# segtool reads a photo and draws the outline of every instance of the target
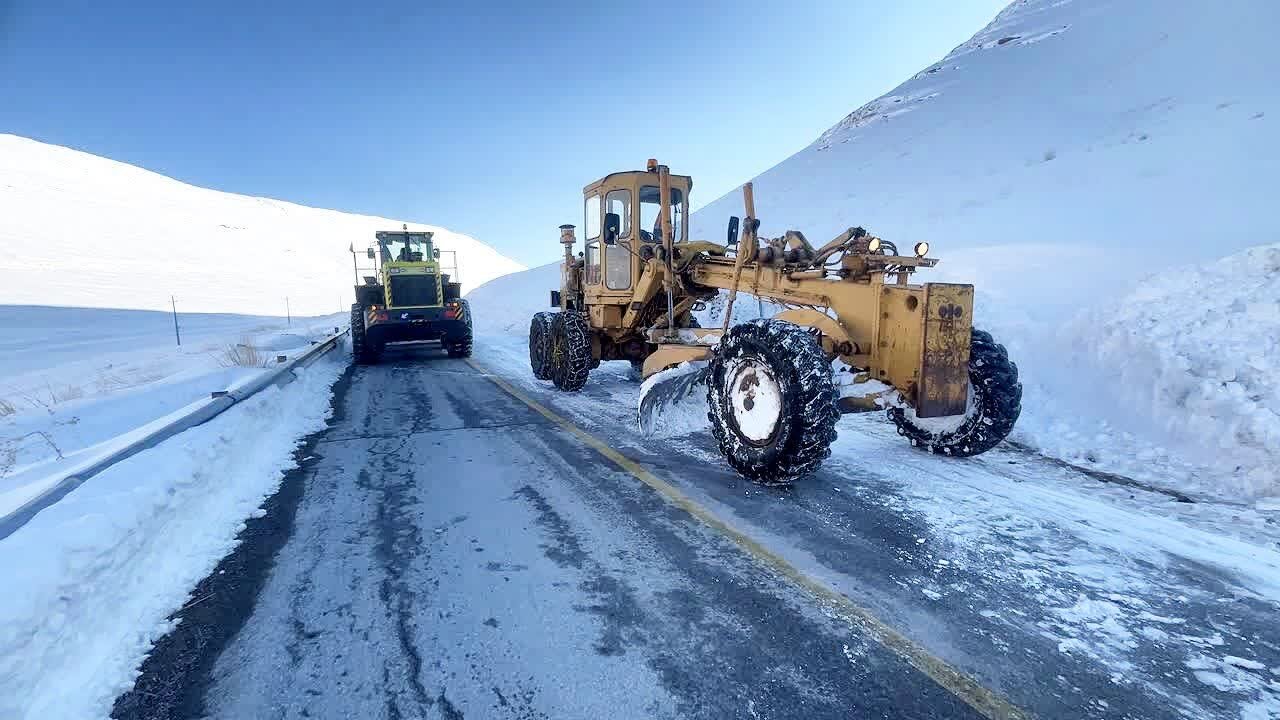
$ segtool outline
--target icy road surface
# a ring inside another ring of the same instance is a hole
[[[335,418],[301,452],[302,463],[247,531],[245,543],[195,590],[177,629],[153,653],[135,690],[116,702],[115,717],[644,718],[965,718],[982,716],[861,627],[841,619],[741,543],[696,519],[465,363],[430,351],[401,349],[375,367],[355,368],[335,388]],[[477,362],[620,452],[807,577],[848,597],[945,665],[971,676],[1030,716],[1121,718],[1270,718],[1280,711],[1280,632],[1273,623],[1280,583],[1275,543],[1255,533],[1224,534],[1213,511],[1090,480],[1031,456],[1003,451],[978,461],[949,461],[912,451],[881,426],[863,418],[842,420],[837,456],[818,474],[785,491],[758,488],[728,471],[704,431],[685,440],[636,440],[630,431],[637,388],[622,363],[603,364],[581,394],[560,395],[530,377],[516,342],[495,339],[478,344]]]

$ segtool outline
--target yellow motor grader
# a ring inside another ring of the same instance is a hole
[[[692,180],[650,160],[646,170],[613,173],[585,187],[584,249],[576,254],[574,225],[560,226],[564,255],[560,289],[550,294],[556,312],[539,312],[530,321],[529,350],[532,373],[566,391],[578,391],[601,360],[630,360],[646,380],[639,407],[641,430],[650,430],[665,407],[685,400],[703,386],[712,433],[731,466],[750,479],[769,484],[787,483],[815,470],[829,454],[839,413],[885,410],[899,432],[919,447],[947,455],[972,456],[992,448],[1008,435],[1019,415],[1022,390],[1016,366],[988,333],[972,328],[973,285],[909,282],[913,272],[936,265],[923,241],[904,254],[892,243],[855,226],[817,248],[798,230],[773,238],[760,237],[751,183],[743,187],[745,216],[729,218],[725,244],[688,239],[688,209]],[[773,316],[731,325],[736,297],[741,291],[786,309]],[[693,312],[723,302],[721,328],[701,328]]]

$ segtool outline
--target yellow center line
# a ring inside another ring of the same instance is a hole
[[[953,667],[845,596],[806,574],[784,558],[721,519],[672,485],[562,416],[533,399],[474,360],[468,359],[468,363],[504,391],[568,432],[705,525],[727,538],[761,564],[810,594],[824,610],[868,635],[989,720],[1029,720],[1032,716],[967,674]]]

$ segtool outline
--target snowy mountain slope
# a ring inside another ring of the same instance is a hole
[[[1106,253],[1052,288],[1065,292],[1083,277],[1095,288],[1118,276],[1189,261],[1214,259],[1228,251],[1277,240],[1280,226],[1267,218],[1275,200],[1270,177],[1280,153],[1280,91],[1272,76],[1280,61],[1280,51],[1269,36],[1280,21],[1280,6],[1268,0],[1245,0],[1223,4],[1153,0],[1018,0],[968,42],[883,97],[856,110],[805,149],[755,179],[756,203],[766,234],[798,226],[814,240],[825,240],[851,225],[862,225],[902,245],[928,239],[943,260],[954,260],[962,249],[997,246],[1052,260],[1060,253],[1067,272],[1083,253]],[[729,214],[741,214],[741,197],[733,192],[709,204],[693,218],[698,236],[718,237]],[[1143,260],[1138,268],[1114,268],[1114,254]]]
[[[0,304],[19,304],[154,309],[167,309],[170,295],[176,295],[180,311],[285,315],[287,296],[291,312],[300,315],[328,314],[350,307],[354,275],[348,245],[364,248],[378,229],[399,229],[402,221],[311,208],[280,201],[197,188],[127,164],[11,135],[0,136]],[[435,230],[439,248],[457,251],[460,278],[465,289],[523,267],[475,239],[437,227],[410,222],[411,228]]]
[[[856,110],[805,149],[754,180],[757,209],[767,236],[795,227],[820,244],[850,225],[862,225],[902,246],[927,239],[943,263],[917,280],[972,282],[978,287],[976,319],[1007,345],[1023,372],[1025,409],[1013,439],[1063,459],[1196,494],[1241,500],[1280,493],[1280,476],[1273,454],[1276,375],[1254,364],[1275,361],[1266,338],[1280,336],[1268,249],[1258,248],[1213,265],[1222,256],[1280,240],[1280,224],[1271,211],[1274,168],[1280,165],[1280,87],[1269,76],[1280,60],[1269,31],[1280,23],[1280,5],[1262,0],[1224,4],[1091,0],[1018,0],[969,41],[885,96]],[[558,285],[554,265],[499,279],[473,297],[502,297],[503,330],[524,333],[513,298],[527,291],[526,312],[544,308],[546,290]],[[729,215],[741,215],[741,196],[733,192],[693,213],[694,236],[718,240]],[[1220,399],[1202,380],[1227,384]],[[755,303],[738,304],[734,315],[754,313]],[[698,173],[668,158],[675,171]],[[1244,308],[1228,321],[1220,312]],[[1249,378],[1232,385],[1232,371]]]

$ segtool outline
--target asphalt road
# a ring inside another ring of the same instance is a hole
[[[243,543],[195,592],[176,629],[156,647],[134,689],[116,702],[117,718],[975,718],[987,716],[1186,718],[1188,706],[1220,717],[1236,717],[1230,695],[1206,696],[1194,679],[1181,680],[1184,652],[1142,651],[1128,657],[1128,682],[1098,654],[1063,652],[1060,639],[1038,624],[1047,581],[1066,597],[1085,590],[1067,579],[971,573],[944,560],[950,548],[925,518],[890,502],[901,490],[873,469],[833,464],[792,490],[767,490],[743,482],[718,462],[704,433],[673,453],[673,441],[636,441],[616,407],[591,418],[582,409],[610,397],[592,384],[568,406],[549,389],[521,385],[525,393],[678,490],[722,526],[711,525],[504,389],[475,367],[433,351],[401,349],[377,366],[353,368],[335,388],[335,418],[298,452],[299,467],[246,530]],[[1273,605],[1230,592],[1231,578],[1189,562],[1148,569],[1187,591],[1143,600],[1153,618],[1177,608],[1178,622],[1230,628],[1217,644],[1277,664]],[[885,625],[869,625],[824,601],[818,586]],[[952,590],[921,597],[918,586],[935,587],[941,577]],[[1054,537],[1067,552],[1082,551],[1076,538]],[[995,699],[994,709],[972,706],[984,693]],[[1156,686],[1144,680],[1162,673],[1178,677]]]

